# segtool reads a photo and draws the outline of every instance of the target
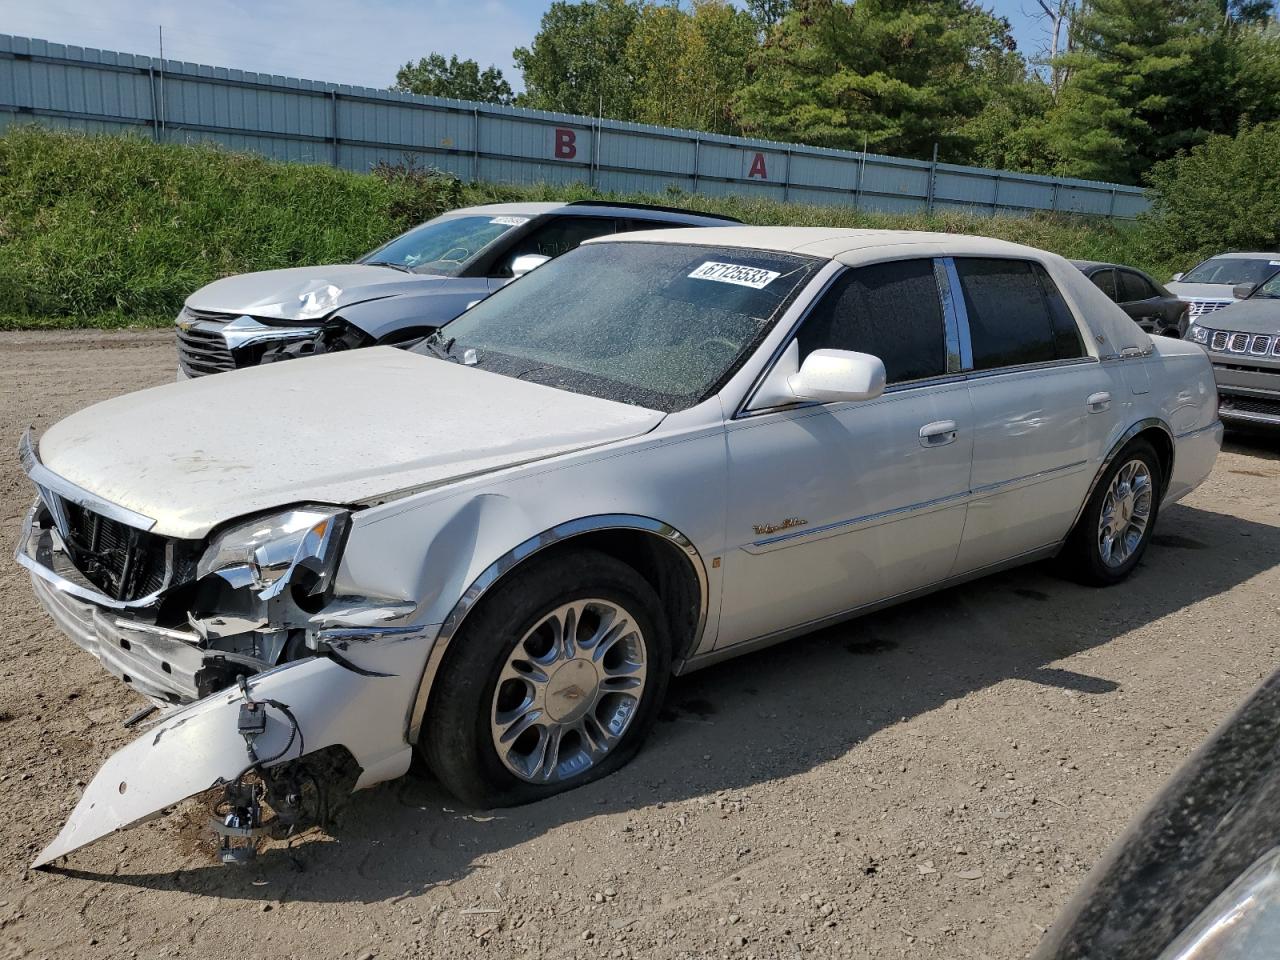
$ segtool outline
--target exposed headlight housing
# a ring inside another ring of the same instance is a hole
[[[329,506],[303,505],[278,514],[266,516],[232,527],[214,538],[197,565],[197,578],[216,574],[234,588],[251,587],[263,601],[275,599],[290,585],[298,587],[308,596],[322,595],[332,583],[349,517],[347,511]]]
[[[1199,325],[1193,320],[1190,324],[1188,331],[1188,337],[1194,342],[1204,344],[1209,342],[1212,331]]]

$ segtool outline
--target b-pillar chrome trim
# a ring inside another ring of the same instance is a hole
[[[408,740],[411,744],[418,742],[430,693],[450,642],[459,630],[467,615],[486,592],[514,568],[542,550],[583,534],[609,530],[628,530],[646,533],[665,539],[681,549],[688,558],[698,581],[699,593],[699,609],[697,623],[685,655],[691,655],[697,648],[706,626],[709,592],[705,566],[697,550],[688,538],[669,524],[648,517],[620,514],[606,514],[570,520],[526,540],[502,556],[483,571],[464,592],[441,625],[419,684],[409,723]],[[682,658],[673,650],[673,661]]]
[[[1176,440],[1171,428],[1162,420],[1155,418],[1145,418],[1132,425],[1117,439],[1103,459],[1091,482],[1069,530],[1073,530],[1087,507],[1099,482],[1110,465],[1123,448],[1139,434],[1148,429],[1157,428],[1165,432],[1170,444],[1170,461],[1162,479],[1167,491],[1168,482],[1173,474],[1173,459],[1176,454]]]

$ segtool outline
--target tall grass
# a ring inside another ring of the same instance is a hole
[[[54,132],[33,126],[17,126],[0,136],[0,328],[160,326],[170,323],[188,293],[217,278],[246,271],[352,260],[415,223],[454,205],[496,201],[583,199],[599,195],[584,187],[465,185],[415,171],[356,174],[318,166],[275,162],[206,145],[160,145],[141,138]],[[1139,228],[1092,218],[1054,216],[990,217],[954,213],[894,215],[739,198],[693,196],[672,192],[658,196],[611,197],[671,204],[736,216],[748,223],[941,230],[1005,238],[1080,258],[1121,261],[1166,274],[1168,265],[1150,260]]]

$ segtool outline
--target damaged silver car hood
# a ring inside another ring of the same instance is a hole
[[[47,430],[39,441],[39,456],[48,469],[104,499],[155,520],[155,533],[182,538],[201,538],[216,524],[261,511],[301,502],[354,504],[646,433],[664,418],[659,412],[544,386],[389,347],[379,347],[254,368],[161,386],[111,399],[69,416]]]
[[[406,273],[387,267],[358,264],[334,264],[248,273],[222,279],[207,285],[189,296],[185,304],[192,310],[288,320],[316,320],[341,307],[364,301],[421,290],[426,286],[440,285],[446,278],[438,275]]]

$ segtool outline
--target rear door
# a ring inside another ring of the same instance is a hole
[[[811,351],[824,348],[854,350],[879,356],[885,362],[888,386],[884,395],[871,401],[789,405],[742,414],[727,423],[730,487],[728,493],[726,570],[718,648],[815,621],[947,578],[961,538],[974,425],[957,352],[951,350],[934,261],[915,258],[846,270],[817,302],[792,342],[800,364]]]
[[[1121,397],[1113,398],[1110,377],[1084,349],[1083,331],[1042,265],[1019,259],[954,258],[951,274],[960,291],[956,298],[968,340],[969,393],[974,412],[972,493],[955,571],[970,572],[1055,543],[1065,536],[1082,502]]]
[[[1146,278],[1131,270],[1117,269],[1116,272],[1120,294],[1120,305],[1125,312],[1141,326],[1150,331],[1163,319],[1164,300],[1160,293]]]

